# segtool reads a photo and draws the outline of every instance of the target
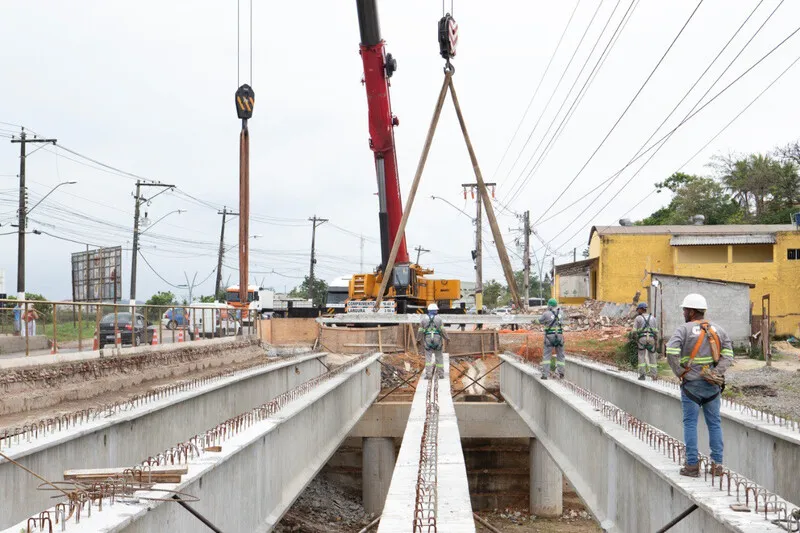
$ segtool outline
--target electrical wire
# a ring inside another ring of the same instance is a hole
[[[544,223],[566,211],[593,193],[601,189],[607,190],[607,186],[613,183],[621,174],[625,170],[639,158],[647,145],[672,116],[700,82],[743,28],[763,2],[761,0],[751,12],[700,75],[689,89],[664,119],[653,131],[646,141],[642,144],[629,162],[615,173],[588,192],[564,208],[546,218],[539,218],[535,223]],[[735,61],[747,47],[783,2],[782,0],[740,50],[738,54],[728,64],[684,117],[685,120],[697,107],[728,71]],[[584,210],[592,206],[602,193],[589,204],[583,208]],[[657,149],[651,158],[663,147],[665,141]]]
[[[561,46],[563,40],[570,26],[576,12],[582,0],[578,0],[570,15],[566,25],[563,30],[555,48],[546,66],[518,124],[494,172],[490,181],[493,181],[498,171],[501,167],[513,143],[516,139],[519,132],[530,109],[555,58]]]
[[[705,0],[700,0],[666,50],[651,71],[639,89],[619,117],[594,151],[576,174],[553,202],[551,202],[545,210],[534,223],[538,223],[550,210],[565,194],[587,167],[625,116],[649,82],[675,44],[695,15]]]
[[[763,90],[752,100],[748,104],[748,105],[727,124],[712,139],[712,141],[728,127],[751,106],[768,90],[778,81],[793,67],[800,61],[800,56],[799,56],[785,69]],[[591,218],[593,218],[600,214],[611,202],[612,201],[622,192],[637,174],[638,176],[638,170],[637,173],[632,176],[609,200],[603,207],[594,214]],[[582,231],[583,231],[583,227],[577,232],[575,233],[571,236],[560,246],[555,249],[559,249],[574,238],[575,237]],[[703,149],[710,144],[711,141],[710,141],[704,145]],[[563,233],[563,229],[561,233],[560,231],[553,239],[558,238],[556,237],[562,233]],[[799,29],[794,31],[792,35],[798,31],[800,31],[800,27]],[[694,158],[697,154],[694,155],[690,160]],[[752,69],[752,66],[748,71]],[[674,129],[673,131],[670,133],[674,133]],[[688,160],[684,165],[688,163]],[[739,79],[741,78],[737,78],[737,80]],[[551,241],[549,242],[552,242],[552,238]],[[774,48],[773,51],[775,50]],[[761,61],[760,59],[759,62]]]
[[[569,120],[580,101],[587,91],[589,84],[610,52],[612,43],[616,43],[615,38],[620,32],[628,18],[637,0],[632,0],[610,37],[608,41],[567,112],[564,116],[536,162],[523,180],[526,170],[535,157],[569,99],[608,27],[621,2],[618,0],[574,80],[570,88],[527,162],[512,185],[511,202],[516,198],[524,185],[525,181],[529,180],[538,168],[551,147]]]

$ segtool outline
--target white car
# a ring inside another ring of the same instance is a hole
[[[502,307],[494,310],[492,314],[503,317],[508,317],[512,315],[511,309],[508,307]]]

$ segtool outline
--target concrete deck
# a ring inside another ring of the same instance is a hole
[[[766,417],[762,413],[747,409],[743,411],[742,406],[724,401],[721,411],[724,440],[724,464],[769,490],[791,501],[800,502],[800,478],[794,469],[800,462],[800,426],[787,426],[785,422]],[[620,371],[613,367],[569,356],[567,370],[568,379],[578,385],[593,392],[638,418],[673,436],[682,438],[683,431],[679,389],[676,384],[666,382],[638,381],[636,372]],[[709,454],[708,433],[702,415],[698,426],[699,446],[702,453]]]
[[[315,476],[378,394],[380,387],[380,367],[377,353],[315,387],[302,396],[285,404],[278,413],[260,421],[224,441],[221,452],[206,452],[188,461],[188,472],[180,484],[163,484],[156,487],[186,492],[201,499],[190,505],[222,531],[238,532],[243,531],[265,532],[271,530],[305,487]],[[174,502],[150,501],[139,499],[147,497],[164,498],[164,492],[151,493],[142,491],[131,501],[103,507],[102,513],[95,509],[90,518],[83,516],[78,524],[71,520],[66,531],[77,533],[145,532],[168,531],[175,533],[192,533],[205,530],[203,524]],[[18,533],[26,524],[21,522],[3,533]]]
[[[439,415],[437,474],[437,505],[436,518],[438,531],[466,533],[475,531],[465,465],[455,410],[451,397],[449,379],[438,379]],[[406,428],[379,526],[378,533],[404,533],[413,531],[416,486],[419,467],[420,445],[425,419],[425,397],[430,381],[420,380],[411,407]],[[449,357],[445,355],[444,367],[449,369]]]
[[[692,505],[697,504],[700,508],[670,530],[676,532],[776,532],[785,530],[765,519],[764,513],[735,513],[729,506],[736,503],[736,496],[712,487],[702,478],[693,479],[680,476],[678,464],[596,410],[593,405],[572,392],[556,380],[541,381],[539,369],[510,355],[501,355],[505,363],[501,368],[501,390],[508,403],[520,414],[606,531],[611,532],[635,532],[656,531]],[[790,511],[795,506],[784,501]],[[774,513],[769,513],[769,519],[778,518]]]
[[[2,449],[6,455],[50,480],[61,480],[64,470],[74,468],[98,468],[136,465],[187,438],[266,401],[324,372],[325,368],[318,360],[320,353],[276,361],[270,364],[240,372],[191,389],[154,400],[146,404],[94,419],[70,428],[16,443]],[[36,489],[41,482],[4,459],[0,459],[0,529],[51,506],[50,494]]]

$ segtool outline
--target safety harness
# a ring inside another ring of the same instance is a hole
[[[655,351],[656,339],[656,332],[650,326],[650,321],[653,317],[652,314],[648,314],[644,324],[642,328],[637,331],[637,337],[640,342],[643,337],[650,337],[652,342],[644,343],[644,347],[651,351]]]
[[[725,385],[723,376],[712,375],[709,371],[709,365],[704,365],[701,371],[704,380],[720,387],[719,391],[711,397],[705,398],[700,398],[690,392],[686,386],[685,376],[691,371],[691,367],[705,339],[708,338],[709,345],[711,349],[712,361],[710,366],[714,368],[719,364],[721,349],[721,344],[719,336],[713,328],[711,328],[708,321],[698,321],[701,331],[699,336],[694,346],[684,369],[679,378],[681,382],[681,388],[684,393],[691,400],[701,406],[714,400],[724,391]]]
[[[434,350],[442,348],[442,335],[441,328],[438,327],[435,322],[435,317],[428,316],[428,324],[423,330],[426,348]]]
[[[557,308],[553,313],[554,317],[553,321],[545,328],[545,336],[553,347],[559,347],[564,345],[563,338],[559,339],[559,335],[563,333],[563,327],[560,320],[560,309]]]

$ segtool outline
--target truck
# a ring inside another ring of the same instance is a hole
[[[248,286],[248,300],[246,304],[241,303],[238,284],[226,289],[226,303],[240,311],[246,309],[250,312],[245,313],[242,319],[245,324],[249,324],[255,314],[266,318],[271,316],[280,317],[314,317],[319,316],[320,310],[314,307],[310,300],[299,298],[292,298],[287,296],[277,297],[274,291],[253,285]]]

